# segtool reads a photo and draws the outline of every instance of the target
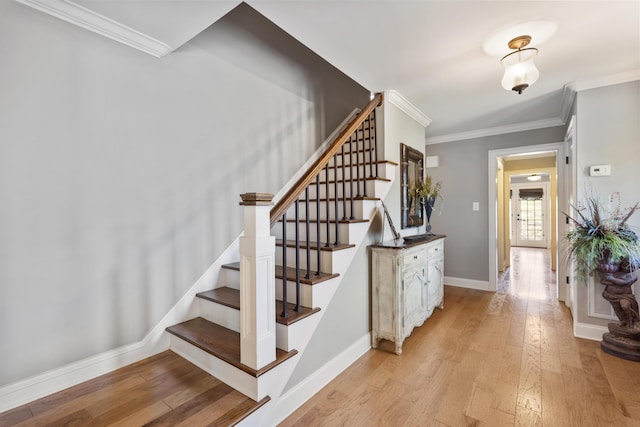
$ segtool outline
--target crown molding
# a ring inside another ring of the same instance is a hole
[[[384,98],[415,120],[423,126],[426,127],[433,121],[428,117],[421,111],[398,92],[394,90],[385,91]]]
[[[465,132],[455,133],[439,136],[426,138],[426,145],[430,145],[449,142],[484,137],[518,132],[564,125],[565,123],[561,118],[557,117],[555,118],[545,119],[496,127],[481,129]]]
[[[166,44],[149,36],[117,22],[111,19],[70,1],[66,0],[16,0],[20,3],[93,32],[157,57],[162,57],[172,52],[170,47]]]
[[[570,86],[573,86],[577,92],[592,89],[635,81],[640,80],[640,69],[636,69],[625,72],[603,77],[575,82]]]
[[[568,122],[571,111],[573,105],[575,100],[576,94],[575,88],[571,85],[565,85],[563,92],[563,96],[560,115],[560,118],[565,125]]]

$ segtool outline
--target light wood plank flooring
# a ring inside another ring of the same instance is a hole
[[[150,426],[232,426],[267,400],[257,403],[168,350],[155,356],[6,412],[0,414],[0,426],[51,426],[121,426],[125,427]]]
[[[502,278],[499,291],[494,293],[445,287],[445,311],[438,311],[404,342],[402,356],[394,355],[392,344],[383,341],[382,349],[369,351],[283,422],[280,426],[513,426],[640,426],[640,363],[622,360],[601,352],[598,342],[573,338],[570,311],[554,298],[556,285],[549,269],[549,252],[543,249],[513,248],[511,271]]]

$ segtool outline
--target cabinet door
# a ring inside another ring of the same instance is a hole
[[[421,266],[417,266],[404,272],[403,277],[403,296],[404,308],[403,312],[404,316],[402,324],[403,330],[403,335],[406,336],[410,333],[413,327],[423,322],[425,318],[425,308],[424,304],[425,300],[425,268]]]
[[[443,301],[443,258],[442,256],[438,256],[429,260],[427,282],[428,294],[427,298],[428,302],[427,309],[427,313],[430,315],[435,307],[441,305]]]

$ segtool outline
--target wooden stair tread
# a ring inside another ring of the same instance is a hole
[[[336,245],[330,243],[328,247],[325,243],[320,242],[320,251],[328,251],[332,252],[352,248],[356,246],[355,244],[340,244]],[[312,242],[300,241],[299,244],[300,249],[306,249],[309,244],[311,250],[317,250],[318,246],[318,242]],[[286,240],[286,246],[288,247],[295,248],[295,240]],[[282,239],[276,239],[276,246],[282,247],[283,243]]]
[[[227,287],[221,287],[199,293],[195,296],[238,310],[240,309],[240,294],[239,290]],[[295,304],[287,303],[287,309],[289,314],[285,319],[280,315],[282,312],[282,301],[276,300],[276,322],[287,326],[320,311],[319,308],[300,307],[299,311],[294,311]]]
[[[309,285],[314,285],[339,276],[338,274],[326,273],[322,272],[318,275],[313,272],[311,273],[310,278],[305,278],[307,270],[300,268],[300,282]],[[286,279],[290,281],[296,281],[296,272],[295,268],[290,268],[288,267],[286,271]],[[240,269],[240,263],[238,262],[223,265],[222,268],[239,271]],[[275,272],[276,278],[280,279],[284,278],[282,266],[276,265],[275,268]]]
[[[219,287],[208,291],[197,293],[196,296],[197,297],[216,303],[238,310],[240,309],[240,297],[239,290],[227,287]]]
[[[240,334],[234,331],[208,321],[200,317],[198,317],[167,328],[168,332],[184,340],[206,352],[230,364],[252,376],[258,377],[283,362],[297,354],[297,350],[293,350],[289,352],[276,348],[276,360],[268,365],[258,370],[253,369],[245,365],[240,362]]]

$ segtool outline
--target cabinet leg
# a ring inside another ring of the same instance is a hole
[[[374,334],[372,337],[372,348],[377,348],[379,343],[379,338]]]
[[[402,342],[398,343],[396,341],[395,348],[395,352],[397,355],[401,355],[402,353]]]
[[[442,310],[444,309],[444,301],[442,301],[438,307],[441,311]]]

